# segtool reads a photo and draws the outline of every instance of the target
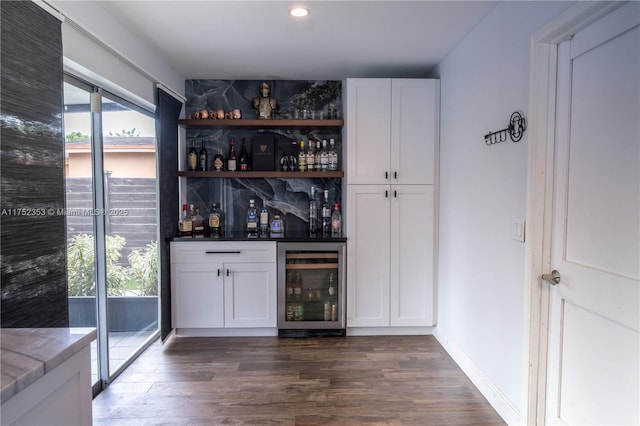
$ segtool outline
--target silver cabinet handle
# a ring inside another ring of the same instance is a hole
[[[239,251],[207,251],[204,253],[209,254],[239,254],[242,252],[238,250]]]
[[[556,270],[554,270],[549,274],[543,274],[542,276],[542,280],[543,280],[554,286],[560,283],[561,281],[560,273]]]

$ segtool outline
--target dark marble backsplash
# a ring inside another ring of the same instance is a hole
[[[342,205],[342,184],[340,179],[325,178],[319,179],[304,178],[304,173],[300,173],[300,178],[229,179],[201,178],[187,178],[187,202],[198,207],[207,215],[212,202],[219,202],[227,217],[227,227],[237,232],[243,230],[250,199],[254,199],[259,210],[265,202],[271,216],[276,212],[284,215],[287,229],[292,232],[304,232],[308,227],[308,204],[312,185],[319,191],[316,199],[321,200],[323,189],[329,189],[329,203],[337,201]],[[242,139],[246,141],[247,151],[251,152],[251,145],[255,137],[273,137],[275,141],[275,158],[274,169],[278,170],[280,156],[285,152],[298,152],[298,146],[292,144],[304,140],[306,145],[310,139],[319,141],[335,139],[337,152],[342,152],[341,129],[331,128],[307,129],[291,129],[271,128],[267,130],[249,128],[196,128],[187,130],[187,150],[193,145],[199,150],[203,140],[208,151],[210,165],[216,152],[220,150],[224,157],[228,156],[230,137],[235,139],[237,156],[240,154]],[[263,80],[186,80],[185,87],[187,116],[201,109],[213,110],[222,109],[227,112],[237,108],[241,110],[243,118],[256,118],[256,112],[251,106],[251,100],[259,94],[258,89]],[[340,81],[279,81],[265,80],[271,86],[271,95],[277,99],[280,107],[274,118],[293,118],[296,109],[322,110],[325,118],[329,104],[335,105],[338,115],[342,117],[342,85]],[[339,169],[343,170],[340,156]]]

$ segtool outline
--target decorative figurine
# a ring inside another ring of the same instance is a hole
[[[270,89],[269,85],[264,81],[260,86],[260,96],[256,97],[252,99],[252,104],[253,108],[257,110],[257,119],[273,119],[273,115],[274,111],[278,108],[278,103],[276,99],[270,96]]]

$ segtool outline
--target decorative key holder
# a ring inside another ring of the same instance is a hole
[[[507,136],[508,134],[513,142],[519,142],[521,139],[526,128],[525,119],[519,112],[514,112],[511,116],[508,128],[494,132],[491,132],[484,136],[486,146],[488,146],[502,142],[507,141]]]

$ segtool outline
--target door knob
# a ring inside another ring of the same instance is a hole
[[[550,274],[543,274],[542,276],[542,280],[543,280],[554,286],[560,283],[561,279],[560,274],[557,270],[553,270]]]

